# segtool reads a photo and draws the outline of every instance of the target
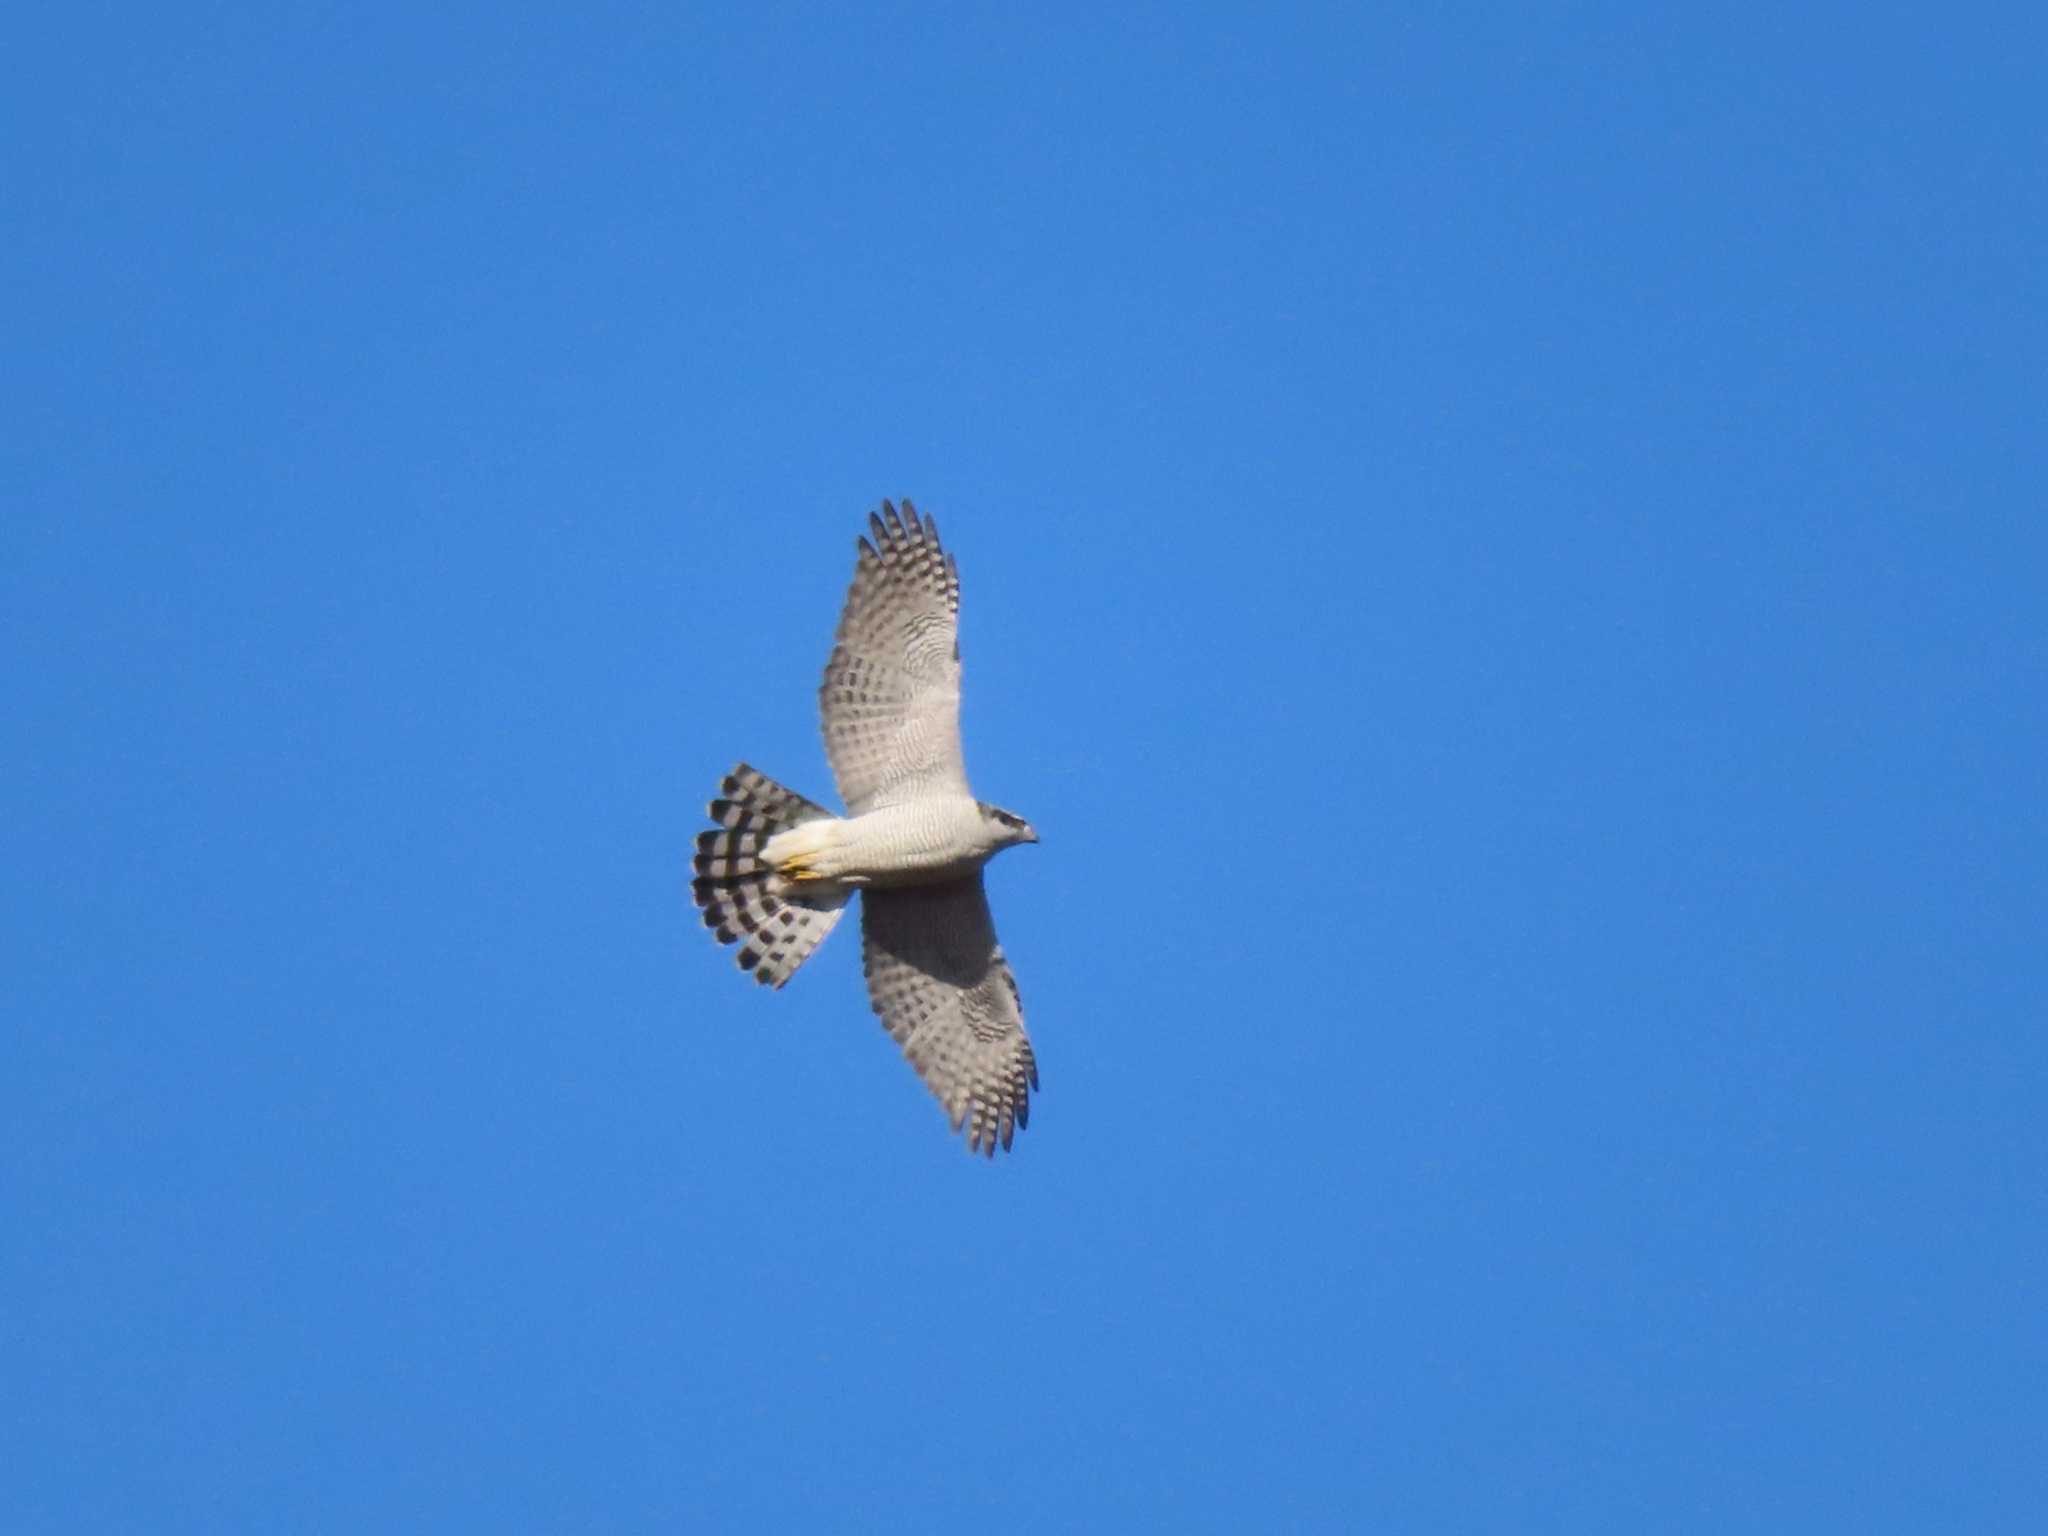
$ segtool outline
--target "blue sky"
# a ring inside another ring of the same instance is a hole
[[[2034,1530],[2048,1492],[2045,647],[2043,24],[2017,7],[880,7],[108,6],[16,21],[0,75],[10,236],[1,246],[0,822],[0,1525],[10,1531],[855,1529]],[[938,516],[963,570],[968,755],[976,787],[1043,833],[989,872],[1045,1075],[1030,1131],[994,1166],[967,1157],[868,1012],[849,927],[780,995],[752,987],[696,925],[685,860],[718,777],[737,759],[828,796],[813,695],[865,511],[905,493]]]

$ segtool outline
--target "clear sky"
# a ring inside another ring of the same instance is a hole
[[[0,67],[0,330],[0,1528],[10,1532],[1201,1530],[2034,1532],[2048,1499],[2048,712],[2046,25],[2024,7],[495,5],[79,5],[14,20]],[[1045,1076],[1030,1130],[993,1166],[967,1155],[868,1011],[850,925],[779,995],[756,989],[697,925],[686,861],[717,779],[739,758],[829,799],[813,694],[867,509],[906,493],[937,515],[962,566],[967,746],[976,789],[1043,833],[989,872]]]

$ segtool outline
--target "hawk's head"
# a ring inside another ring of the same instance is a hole
[[[998,848],[1025,843],[1038,843],[1039,837],[1027,821],[1011,812],[982,802],[976,802],[984,822],[990,829]]]

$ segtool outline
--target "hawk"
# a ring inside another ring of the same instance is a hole
[[[741,762],[726,776],[707,813],[717,826],[697,838],[692,895],[720,944],[739,943],[738,965],[764,985],[781,988],[835,926],[855,890],[861,892],[864,971],[873,1009],[972,1150],[992,1155],[1026,1125],[1038,1074],[1014,979],[997,940],[983,884],[982,866],[1002,848],[1039,840],[1025,819],[975,799],[967,783],[959,730],[958,573],[932,519],[920,517],[908,500],[871,515],[819,695],[827,753],[847,815],[838,817]]]

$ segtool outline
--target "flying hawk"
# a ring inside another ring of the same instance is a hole
[[[1013,976],[996,939],[981,867],[1005,847],[1039,840],[1023,818],[975,799],[967,784],[959,731],[958,574],[934,524],[906,502],[871,515],[819,694],[826,747],[847,815],[839,817],[742,763],[726,776],[708,814],[718,826],[697,838],[692,894],[719,943],[739,943],[738,964],[766,986],[781,987],[837,923],[854,891],[861,891],[864,968],[872,1006],[972,1150],[992,1154],[1025,1125],[1038,1074]]]

